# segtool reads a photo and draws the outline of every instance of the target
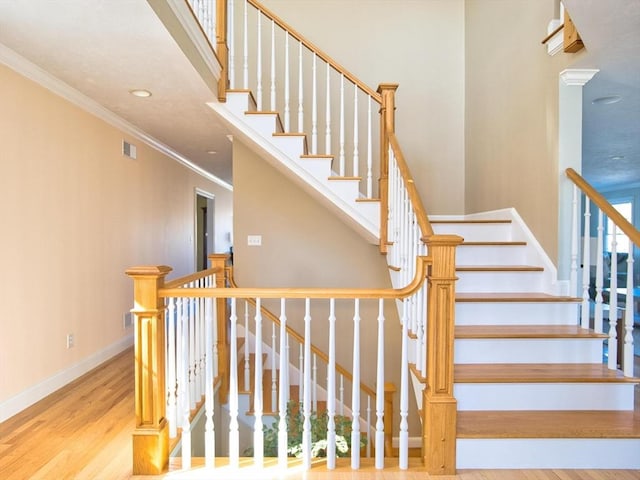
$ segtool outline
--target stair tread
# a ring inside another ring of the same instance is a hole
[[[457,438],[640,438],[640,414],[633,411],[546,411],[459,411],[457,419]]]
[[[550,364],[516,363],[514,364],[455,364],[454,369],[454,383],[461,383],[640,383],[640,378],[624,377],[623,372],[608,369],[606,365],[599,363],[572,363]]]
[[[562,302],[577,303],[583,300],[577,297],[563,296],[558,296],[540,292],[484,292],[456,292],[456,302],[520,302],[524,303],[529,302],[533,303],[542,302]]]
[[[527,271],[544,271],[543,267],[528,265],[456,265],[456,271],[465,271],[469,272],[476,271],[504,272]]]
[[[509,219],[482,219],[462,220],[450,219],[452,220],[441,219],[439,220],[430,220],[430,224],[509,224],[513,222]]]
[[[504,338],[520,339],[531,338],[608,338],[608,335],[583,328],[577,325],[464,325],[455,327],[455,338],[459,339]]]
[[[522,241],[463,241],[462,246],[526,246],[528,242]]]

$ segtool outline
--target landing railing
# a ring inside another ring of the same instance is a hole
[[[570,284],[571,291],[583,299],[580,318],[581,326],[585,328],[592,328],[600,334],[605,328],[605,316],[608,316],[608,368],[613,369],[621,368],[625,376],[630,377],[634,375],[634,341],[633,333],[636,315],[640,315],[640,289],[636,286],[634,270],[634,258],[636,249],[640,242],[640,232],[627,220],[598,192],[575,171],[570,168],[565,171],[567,176],[574,184],[572,218],[571,271]],[[607,233],[611,239],[608,251],[604,241],[605,225],[610,229]],[[583,225],[581,258],[579,241],[581,224]],[[593,236],[592,232],[595,226],[596,233],[595,242],[595,251],[592,252]],[[619,284],[618,276],[625,278],[623,285]],[[582,276],[579,275],[578,261],[582,267]],[[623,244],[625,252],[618,252]],[[579,213],[583,211],[582,222]],[[597,217],[594,223],[592,216]],[[619,266],[623,267],[621,272]]]
[[[384,468],[385,438],[385,302],[406,301],[419,291],[426,278],[433,284],[439,282],[430,257],[418,257],[414,279],[402,289],[300,289],[225,288],[219,264],[203,274],[165,283],[163,278],[171,271],[169,267],[137,267],[126,271],[134,280],[136,336],[136,398],[137,426],[134,435],[134,473],[160,473],[166,468],[168,460],[168,438],[181,429],[182,451],[182,469],[191,467],[191,439],[190,416],[199,401],[205,404],[205,465],[212,468],[215,464],[213,387],[216,374],[228,382],[230,411],[229,462],[232,467],[239,465],[240,451],[238,431],[237,334],[242,320],[239,303],[249,299],[257,305],[253,313],[255,341],[254,385],[262,385],[262,302],[273,300],[282,307],[280,321],[282,326],[292,314],[301,315],[304,325],[302,360],[302,410],[304,425],[301,450],[303,468],[311,468],[311,416],[313,405],[313,362],[311,324],[323,319],[328,322],[327,415],[327,468],[335,468],[335,446],[336,386],[336,358],[344,347],[352,359],[353,385],[360,385],[362,351],[360,347],[361,327],[377,325],[375,419],[372,437],[376,468]],[[261,388],[254,388],[254,414],[253,465],[263,466],[263,406]],[[360,388],[352,388],[350,402],[344,412],[351,420],[351,445],[360,445],[362,437]],[[281,415],[291,378],[286,355],[286,343],[281,335],[279,362],[280,372],[277,388]],[[400,468],[408,468],[408,421],[406,404],[400,406]],[[281,465],[286,465],[286,425],[279,425],[278,459]],[[219,348],[228,327],[230,361],[223,360]],[[351,448],[351,468],[359,468],[361,448]],[[336,340],[336,329],[344,339],[348,330],[352,330],[352,339],[347,345]],[[404,353],[400,375],[406,379],[408,367]],[[344,310],[352,310],[352,318],[344,318]],[[410,324],[410,313],[406,310],[404,324]],[[230,315],[220,315],[228,303]],[[302,302],[300,314],[293,304]],[[408,344],[404,328],[403,345]],[[408,389],[407,381],[400,388]],[[170,412],[175,404],[176,413]]]

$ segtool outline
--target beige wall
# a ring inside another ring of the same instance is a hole
[[[367,84],[374,89],[381,83],[398,83],[396,116],[397,124],[396,132],[428,212],[434,214],[464,214],[464,0],[323,0],[263,0],[263,4]]]
[[[0,228],[0,309],[0,404],[121,341],[133,333],[123,328],[123,316],[132,306],[132,281],[123,273],[129,266],[144,264],[166,264],[175,268],[172,276],[190,273],[195,265],[193,251],[195,187],[216,195],[217,227],[228,232],[231,228],[232,193],[222,188],[5,67],[0,65]],[[138,145],[138,159],[134,160],[121,156],[122,139]],[[75,334],[75,348],[66,349],[66,333]]]
[[[545,27],[554,14],[554,0],[520,1],[488,0],[467,0],[465,4],[466,44],[466,91],[465,172],[466,181],[465,212],[471,213],[511,207],[515,207],[536,236],[552,260],[556,261],[557,251],[558,181],[558,91],[559,73],[575,58],[568,54],[560,53],[551,58],[540,41],[546,36]]]

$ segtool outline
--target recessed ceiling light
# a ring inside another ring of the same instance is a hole
[[[206,153],[210,155],[214,155],[217,154],[217,151],[213,150],[208,150]]]
[[[133,89],[129,91],[129,93],[137,97],[146,98],[151,96],[153,94],[149,91],[144,89]]]
[[[611,96],[607,96],[596,98],[591,102],[594,104],[613,104],[618,102],[623,98],[619,95],[609,95]]]
[[[612,160],[616,160],[615,161],[624,159],[625,158],[624,155],[615,155],[608,157]]]

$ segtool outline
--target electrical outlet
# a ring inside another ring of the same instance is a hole
[[[68,333],[66,339],[66,348],[69,349],[73,347],[74,347],[74,336],[72,333]]]
[[[132,313],[130,312],[125,312],[123,315],[123,328],[126,329],[130,328],[133,324]]]

